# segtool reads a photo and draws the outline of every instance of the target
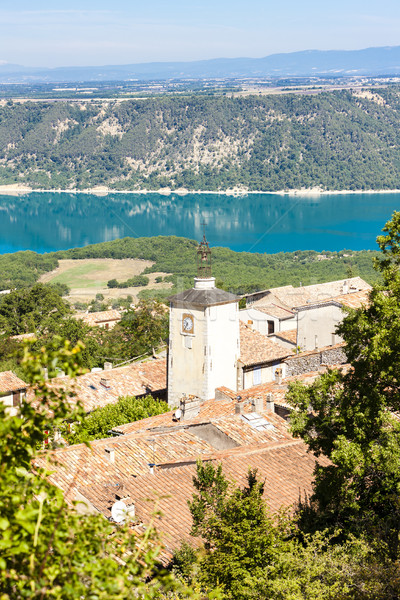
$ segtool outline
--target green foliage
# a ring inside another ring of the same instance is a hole
[[[257,480],[255,472],[249,472],[246,487],[240,488],[225,478],[220,465],[216,467],[211,463],[198,463],[194,484],[196,491],[189,505],[193,519],[192,535],[198,535],[203,539],[204,547],[196,550],[186,543],[173,555],[172,570],[181,580],[203,590],[214,589],[225,600],[324,600],[328,598],[336,600],[385,600],[399,598],[399,565],[382,560],[374,545],[368,544],[361,534],[358,538],[349,534],[344,542],[338,543],[341,534],[340,530],[316,532],[312,535],[300,532],[295,521],[283,513],[273,518],[269,514],[262,496],[263,484]]]
[[[31,286],[43,271],[53,270],[61,259],[108,258],[120,259],[125,258],[138,258],[154,262],[153,266],[144,270],[141,278],[152,272],[164,272],[171,273],[163,280],[173,283],[174,289],[142,290],[139,297],[148,298],[153,296],[163,300],[176,291],[180,291],[193,285],[193,278],[196,274],[196,241],[172,236],[159,236],[151,238],[127,238],[86,246],[43,256],[30,252],[0,256],[0,285],[6,288]],[[347,278],[351,272],[372,283],[378,279],[378,274],[373,269],[372,258],[378,256],[379,252],[363,251],[359,252],[345,251],[325,253],[329,260],[319,261],[317,251],[300,251],[289,253],[266,254],[243,252],[235,252],[229,249],[216,247],[213,251],[213,272],[224,289],[237,293],[246,293],[283,285],[304,285]],[[113,288],[121,285],[113,278],[109,283]],[[146,279],[140,279],[140,285],[147,285]]]
[[[0,183],[24,182],[33,187],[51,189],[86,188],[104,184],[119,190],[172,188],[185,187],[192,190],[223,190],[237,186],[244,186],[251,190],[274,190],[320,187],[327,189],[399,189],[400,181],[397,166],[400,161],[400,112],[399,89],[387,88],[374,91],[384,99],[382,103],[358,96],[349,91],[326,92],[311,96],[290,94],[240,97],[185,95],[101,103],[86,104],[86,111],[73,102],[39,103],[24,103],[0,107]],[[117,123],[122,136],[103,134],[101,125],[110,121]],[[195,146],[210,158],[207,164],[193,159]],[[59,122],[65,123],[65,130],[59,131]],[[137,168],[135,164],[145,165],[144,169]]]
[[[358,275],[371,283],[379,279],[371,260],[380,253],[369,251],[352,252],[354,251],[324,252],[329,260],[318,261],[318,251],[299,251],[288,253],[267,254],[233,251],[227,248],[212,248],[213,260],[213,273],[224,289],[240,294],[283,285],[304,285],[347,278],[349,267]],[[143,290],[140,297],[160,294],[164,299],[174,292],[189,288],[193,285],[193,277],[197,274],[196,257],[197,241],[172,236],[159,236],[151,238],[125,238],[56,253],[57,258],[79,259],[90,258],[138,258],[153,261],[153,266],[146,269],[143,273],[160,272],[172,273],[164,279],[173,283],[174,290]],[[118,282],[111,280],[113,287]]]
[[[323,375],[307,388],[297,384],[292,387],[288,398],[295,408],[291,420],[293,432],[304,439],[316,456],[323,454],[329,458],[332,464],[318,467],[315,487],[310,509],[303,514],[311,527],[344,526],[346,531],[365,532],[382,543],[382,550],[394,560],[399,559],[400,541],[400,423],[391,416],[390,411],[400,411],[398,388],[400,368],[400,251],[399,247],[400,213],[394,213],[392,220],[385,227],[386,236],[379,236],[378,241],[384,257],[375,263],[382,275],[383,283],[375,285],[370,297],[370,306],[351,311],[338,328],[338,332],[346,342],[346,351],[351,368],[347,375],[335,370]]]
[[[186,542],[182,542],[179,549],[174,551],[171,563],[172,572],[180,579],[191,585],[197,573],[198,554],[198,550]]]
[[[58,282],[54,282],[56,283],[46,284],[46,285],[55,291],[61,296],[68,296],[70,292],[70,288],[66,284]]]
[[[51,287],[41,284],[35,284],[32,288],[12,291],[11,293],[0,296],[0,328],[9,335],[14,335],[46,330],[54,321],[58,321],[71,312],[69,305],[63,301],[58,292]]]
[[[106,285],[110,288],[123,288],[134,287],[147,286],[149,282],[149,278],[144,275],[137,275],[123,282],[119,282],[115,279],[109,280]]]
[[[199,461],[197,467],[197,474],[193,481],[197,493],[189,504],[193,519],[192,535],[201,535],[205,542],[205,554],[200,563],[200,580],[207,585],[216,585],[223,590],[226,598],[249,598],[248,590],[254,588],[267,567],[275,561],[280,550],[282,537],[277,526],[267,512],[266,505],[262,497],[264,484],[257,480],[256,471],[249,471],[246,487],[242,489],[231,486],[224,476],[220,465],[215,468],[211,462],[203,464]]]
[[[169,319],[168,311],[165,310],[165,306],[154,300],[140,300],[138,304],[133,308],[129,308],[123,315],[121,320],[114,329],[109,332],[109,343],[110,351],[115,351],[120,357],[134,358],[151,352],[153,348],[157,348],[161,345],[163,345],[168,337]]]
[[[106,600],[126,600],[133,597],[154,599],[161,591],[177,588],[171,576],[161,569],[155,569],[155,560],[158,552],[157,543],[151,543],[151,526],[142,539],[133,535],[126,525],[116,529],[101,516],[81,515],[68,506],[61,491],[50,484],[46,476],[51,472],[51,461],[48,469],[36,466],[33,472],[31,466],[39,457],[51,459],[51,455],[42,450],[43,443],[51,414],[51,426],[56,429],[66,418],[77,419],[81,414],[81,408],[72,414],[65,393],[61,390],[49,390],[43,377],[43,367],[48,367],[50,376],[54,376],[57,368],[61,368],[73,378],[80,370],[80,349],[65,342],[61,349],[41,350],[38,355],[25,352],[25,369],[36,391],[37,406],[23,402],[19,415],[11,416],[0,402],[0,528],[2,532],[0,543],[0,587],[3,600],[35,599],[76,600],[83,598],[95,598]]]
[[[104,332],[97,327],[91,327],[82,321],[69,316],[62,319],[51,321],[46,329],[38,338],[33,347],[38,350],[43,346],[47,348],[51,345],[54,345],[54,336],[58,336],[69,341],[73,344],[83,343],[80,355],[81,359],[81,363],[84,368],[89,370],[94,367],[102,366],[104,361],[101,358],[102,351],[103,337],[106,337],[106,332]]]
[[[110,430],[122,424],[129,423],[166,412],[169,410],[167,403],[163,401],[154,399],[151,395],[139,399],[129,396],[120,397],[116,404],[109,404],[104,407],[96,409],[92,412],[84,417],[78,424],[74,425],[73,432],[66,435],[68,442],[73,444],[85,442],[92,440],[110,437]]]
[[[32,286],[42,274],[54,270],[58,265],[58,259],[53,255],[41,255],[31,251],[25,251],[12,254],[0,255],[0,290]]]

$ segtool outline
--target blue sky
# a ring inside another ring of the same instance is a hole
[[[0,0],[0,61],[36,66],[124,64],[138,62],[205,59],[209,58],[246,56],[259,57],[274,53],[311,49],[354,49],[376,46],[400,45],[400,2],[396,0],[371,1],[346,0],[280,0],[273,2],[269,0],[139,0],[68,0],[29,0]]]

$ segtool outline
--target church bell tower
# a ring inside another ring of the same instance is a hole
[[[183,395],[193,395],[203,400],[215,398],[215,388],[224,385],[236,391],[237,371],[237,362],[240,352],[238,296],[215,287],[215,279],[212,275],[211,266],[211,250],[204,234],[202,240],[197,249],[197,276],[194,280],[194,287],[170,298],[170,330],[168,360],[168,404],[172,407],[178,406]]]

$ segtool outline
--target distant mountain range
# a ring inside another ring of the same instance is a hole
[[[299,52],[275,54],[260,58],[245,58],[217,59],[187,62],[160,62],[102,66],[42,68],[28,67],[12,64],[0,64],[0,83],[51,83],[122,81],[133,79],[146,80],[217,78],[317,76],[382,75],[400,75],[400,46],[369,48],[360,50],[342,51],[333,50],[329,51],[308,50]]]

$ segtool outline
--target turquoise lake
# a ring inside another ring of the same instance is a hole
[[[214,194],[165,195],[153,194],[111,194],[104,196],[70,193],[35,192],[19,196],[0,195],[0,254],[29,249],[40,253],[90,244],[130,236],[138,237],[164,235],[175,235],[198,239],[202,237],[202,220],[206,222],[207,238],[212,246],[224,246],[239,251],[275,253],[281,251],[308,250],[376,249],[375,238],[394,210],[400,210],[400,194],[348,194],[301,197],[270,194],[254,194],[242,197],[232,197]]]

